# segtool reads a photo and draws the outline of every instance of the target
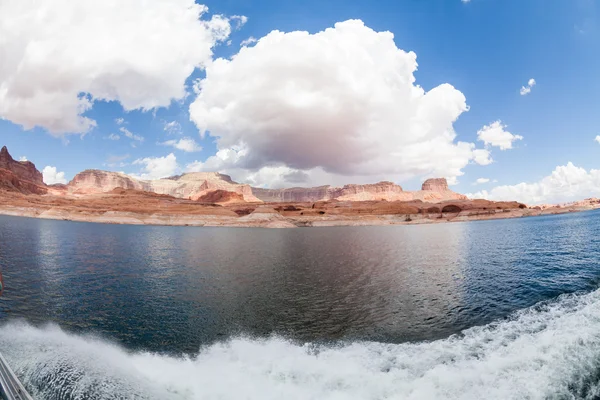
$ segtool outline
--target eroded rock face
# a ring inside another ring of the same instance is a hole
[[[430,178],[432,179],[427,179],[422,185],[422,190],[425,191],[445,191],[449,190],[447,182],[448,181],[444,178]]]
[[[9,153],[5,145],[0,151],[0,188],[7,190],[20,192],[24,194],[46,194],[48,190],[43,181],[43,176],[41,172],[37,170],[34,164],[29,161],[15,161]]]
[[[361,185],[355,184],[351,184],[341,187],[324,186],[308,188],[267,189],[257,188],[252,188],[253,193],[260,199],[266,202],[307,202],[326,201],[335,199],[339,200],[354,201],[383,200],[391,201],[408,199],[410,196],[403,191],[402,187],[391,182],[384,181],[374,184],[367,184]]]
[[[368,184],[360,185],[352,184],[339,187],[324,186],[308,188],[268,189],[252,188],[254,195],[265,202],[312,202],[336,200],[343,201],[411,201],[418,200],[432,202],[437,202],[449,200],[463,200],[467,197],[449,190],[445,178],[427,180],[423,185],[423,191],[404,191],[402,187],[392,182],[385,181],[374,184]]]
[[[0,168],[2,168],[12,172],[14,175],[20,179],[26,180],[39,185],[44,185],[42,172],[38,171],[33,163],[29,161],[15,161],[9,153],[7,148],[5,145],[0,151]]]
[[[381,200],[391,201],[400,200],[405,200],[410,198],[410,194],[403,191],[402,187],[389,181],[384,181],[374,184],[368,184],[360,185],[352,184],[343,186],[341,189],[336,190],[333,196],[335,199],[345,201],[358,201]]]
[[[294,187],[296,188],[275,189],[251,188],[253,194],[259,199],[265,202],[311,202],[332,199],[332,192],[337,188],[332,188],[330,185],[317,187],[308,188]]]
[[[438,202],[452,200],[467,200],[466,196],[455,192],[449,189],[447,181],[445,178],[432,178],[426,180],[422,185],[422,190],[415,193],[414,199],[430,202]]]
[[[136,180],[135,180],[124,174],[114,172],[110,172],[98,170],[85,170],[74,177],[68,185],[68,191],[72,194],[82,195],[109,192],[117,188],[136,190],[144,190],[143,184]]]
[[[231,180],[230,176],[214,172],[196,172],[163,179],[148,181],[140,181],[148,185],[147,191],[158,193],[168,194],[175,197],[188,198],[193,200],[197,200],[211,191],[220,190],[241,194],[245,202],[262,202],[252,194],[252,189],[249,185],[239,184]]]
[[[219,204],[240,203],[244,203],[244,198],[242,194],[219,189],[216,190],[210,191],[198,198],[199,203],[200,202],[215,203]]]
[[[75,176],[68,185],[69,193],[77,195],[84,195],[109,192],[117,188],[136,190],[168,195],[173,197],[197,200],[208,194],[217,190],[239,194],[247,202],[261,202],[252,193],[250,185],[243,185],[233,182],[229,176],[217,173],[192,173],[156,180],[138,180],[120,173],[95,170],[87,170]]]
[[[293,202],[297,203],[327,201],[412,201],[439,202],[451,200],[463,200],[467,197],[449,190],[445,178],[429,179],[423,183],[421,191],[404,191],[402,187],[392,182],[384,181],[373,184],[349,184],[342,187],[323,186],[308,188],[265,189],[253,188],[248,185],[236,183],[229,176],[215,172],[204,172],[190,173],[157,180],[140,180],[121,173],[98,170],[86,170],[76,175],[68,185],[44,185],[42,175],[31,162],[20,162],[13,159],[4,146],[0,152],[0,169],[6,170],[2,175],[3,182],[2,187],[29,193],[82,196],[106,193],[118,188],[167,195],[180,198],[216,203],[249,202]]]

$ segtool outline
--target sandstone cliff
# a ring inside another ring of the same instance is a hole
[[[446,179],[442,178],[430,179],[424,182],[421,191],[404,191],[400,185],[385,181],[374,184],[357,185],[352,184],[341,187],[324,186],[308,188],[268,189],[256,188],[251,189],[256,197],[266,202],[312,202],[336,200],[345,201],[411,201],[418,200],[432,202],[438,202],[452,200],[465,200],[466,196],[451,191],[448,187]]]
[[[590,199],[566,205],[555,206],[544,210],[540,207],[532,208],[518,202],[496,202],[484,200],[470,200],[450,190],[445,179],[431,179],[423,183],[422,190],[410,192],[391,182],[381,182],[374,184],[337,187],[297,188],[278,190],[255,189],[256,193],[277,204],[261,204],[250,186],[236,183],[229,176],[216,173],[194,173],[157,180],[139,180],[123,174],[89,169],[79,174],[67,185],[45,185],[41,174],[32,163],[15,161],[6,148],[0,150],[0,214],[15,215],[43,218],[110,223],[209,226],[282,227],[362,225],[384,225],[430,223],[518,217],[579,211],[600,208],[600,199]]]
[[[427,179],[422,185],[422,189],[420,190],[427,191],[445,191],[449,190],[447,182],[448,181],[444,178],[430,178],[432,179]]]
[[[239,193],[231,192],[223,190],[218,189],[216,190],[210,191],[198,198],[198,202],[213,203],[220,204],[241,203],[245,201],[243,195]]]
[[[265,202],[311,202],[331,199],[331,185],[317,187],[307,188],[298,187],[281,189],[274,189],[252,188],[252,192],[256,197]]]
[[[0,151],[0,168],[10,171],[21,179],[40,185],[44,185],[42,172],[38,171],[33,163],[29,161],[15,161],[9,153],[7,148],[5,145]]]
[[[234,183],[229,176],[217,173],[192,173],[156,180],[139,180],[120,173],[96,170],[86,170],[76,175],[67,186],[68,193],[75,195],[86,195],[110,192],[114,189],[119,188],[150,192],[160,194],[164,194],[179,198],[197,200],[216,190],[230,192],[241,195],[242,201],[251,202],[261,202],[252,193],[251,186]]]
[[[38,171],[33,163],[29,161],[15,161],[9,153],[5,145],[0,151],[0,188],[6,190],[17,191],[26,194],[43,194],[47,193],[47,188],[43,181],[42,173]]]
[[[409,199],[410,195],[406,192],[404,192],[401,186],[387,181],[383,181],[378,183],[361,185],[352,184],[346,185],[339,189],[336,189],[333,193],[333,198],[345,201],[360,201],[379,200],[392,201]]]
[[[433,178],[431,179],[427,179],[422,185],[422,190],[420,191],[414,192],[414,199],[431,202],[438,202],[452,200],[468,200],[467,196],[451,191],[448,186],[446,178]]]
[[[140,180],[121,173],[96,170],[86,170],[76,175],[68,185],[44,185],[42,175],[31,162],[20,162],[13,159],[4,146],[0,152],[0,186],[5,189],[29,193],[84,197],[90,195],[106,193],[118,188],[166,195],[185,199],[216,203],[257,202],[290,202],[303,203],[325,201],[409,201],[440,202],[454,200],[465,200],[466,197],[450,190],[444,178],[429,179],[424,182],[420,191],[404,191],[402,187],[392,182],[385,181],[373,184],[351,184],[340,187],[325,186],[306,188],[269,189],[253,188],[248,185],[236,183],[229,176],[215,172],[204,172],[190,173],[157,180]]]
[[[109,192],[117,188],[144,191],[145,189],[142,183],[124,174],[98,170],[86,170],[79,173],[71,180],[67,186],[68,193],[78,195],[82,195]]]
[[[365,184],[363,185],[351,184],[340,187],[325,186],[306,188],[299,187],[282,189],[272,189],[252,188],[253,193],[260,199],[266,202],[307,202],[326,201],[336,199],[350,201],[387,200],[387,201],[411,199],[411,196],[402,190],[402,187],[391,182],[384,182],[373,184]]]

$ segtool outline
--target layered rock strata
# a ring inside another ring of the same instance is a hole
[[[351,184],[340,187],[324,186],[308,188],[266,189],[252,188],[254,195],[264,202],[312,202],[336,200],[345,201],[410,201],[419,200],[433,202],[452,200],[465,200],[466,196],[451,191],[448,187],[446,179],[442,178],[428,179],[423,185],[421,191],[404,191],[401,186],[388,181],[384,181],[374,184],[367,184],[361,185]]]
[[[110,192],[114,189],[119,188],[150,192],[160,194],[164,194],[175,197],[196,200],[200,199],[215,191],[230,192],[241,196],[241,201],[250,202],[262,202],[252,194],[251,186],[233,182],[229,176],[214,172],[204,173],[190,173],[157,180],[139,180],[121,173],[96,170],[86,170],[76,175],[67,186],[67,194],[80,195],[86,195]]]
[[[6,190],[17,191],[26,194],[45,194],[48,190],[43,181],[43,177],[42,173],[38,171],[33,163],[29,161],[15,161],[9,153],[5,145],[0,151],[0,187]]]

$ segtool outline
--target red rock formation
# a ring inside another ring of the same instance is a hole
[[[196,200],[212,191],[221,190],[240,194],[246,202],[261,202],[253,194],[250,186],[233,182],[229,176],[213,172],[203,173],[190,173],[157,180],[139,180],[120,173],[96,170],[86,170],[76,175],[68,185],[69,194],[82,195],[105,193],[117,188],[129,189],[169,195],[175,197]]]
[[[5,145],[0,151],[0,188],[5,190],[16,191],[26,194],[45,194],[48,190],[44,183],[42,174],[38,171],[33,163],[29,161],[16,161],[11,157]]]
[[[249,185],[236,183],[227,175],[222,174],[215,172],[196,172],[194,173],[187,173],[182,175],[164,179],[149,181],[145,181],[150,184],[150,190],[159,193],[164,193],[179,197],[189,198],[193,200],[196,200],[211,191],[220,190],[237,193],[243,196],[244,201],[249,202],[262,202],[252,194],[252,189]]]
[[[452,191],[448,188],[448,184],[446,178],[432,178],[426,180],[422,185],[421,191],[416,193],[415,199],[419,199],[424,201],[437,202],[451,200],[467,200],[467,196]]]
[[[430,178],[432,179],[427,179],[422,185],[422,189],[420,190],[427,191],[445,191],[449,190],[447,182],[448,181],[444,178]]]
[[[219,189],[212,191],[208,192],[200,197],[199,197],[197,201],[201,202],[222,204],[235,203],[243,203],[245,202],[244,198],[242,194]]]
[[[42,172],[38,171],[33,163],[29,161],[15,161],[10,155],[6,146],[4,146],[0,151],[0,168],[10,171],[20,179],[25,180],[40,185],[44,185]]]
[[[73,194],[80,195],[109,192],[117,188],[145,191],[143,185],[137,181],[124,174],[99,170],[90,169],[79,173],[69,182],[68,187],[69,192]]]
[[[391,182],[384,181],[374,184],[366,184],[362,185],[354,184],[350,184],[340,187],[325,186],[306,188],[297,187],[293,188],[277,189],[272,189],[252,188],[253,194],[264,202],[307,202],[326,201],[336,199],[352,201],[381,200],[389,200],[410,199],[410,197],[403,191],[402,187]]]
[[[253,189],[259,194],[273,200],[272,204],[261,205],[250,186],[238,184],[229,177],[218,173],[192,173],[159,180],[138,180],[123,174],[89,169],[79,174],[67,185],[45,185],[41,174],[32,163],[15,161],[4,146],[0,152],[0,214],[109,223],[222,226],[280,227],[360,225],[387,225],[508,218],[579,211],[600,208],[600,199],[593,198],[545,209],[541,206],[532,208],[518,202],[495,202],[481,199],[471,200],[450,190],[445,179],[430,179],[423,183],[422,190],[410,192],[391,182],[362,185],[349,185],[339,188],[329,186],[275,190]]]
[[[252,192],[256,197],[265,202],[311,202],[331,199],[331,185],[317,187],[307,188],[298,187],[281,189],[275,189],[251,188]]]
[[[383,181],[375,184],[368,184],[360,185],[352,184],[346,185],[341,188],[336,190],[332,193],[332,197],[339,200],[356,201],[379,200],[393,201],[394,200],[408,199],[409,195],[403,191],[402,187],[389,181]]]
[[[445,178],[427,180],[423,185],[423,190],[414,192],[404,191],[400,185],[385,181],[374,184],[355,185],[355,184],[346,185],[340,188],[327,186],[308,188],[268,189],[252,188],[254,195],[265,202],[311,202],[337,200],[346,201],[372,201],[376,200],[393,201],[409,201],[418,200],[432,202],[437,202],[449,200],[463,200],[467,197],[449,190]]]

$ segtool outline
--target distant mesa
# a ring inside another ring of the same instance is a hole
[[[210,172],[190,173],[157,180],[139,180],[121,173],[96,170],[86,170],[76,175],[67,186],[67,194],[78,196],[103,193],[109,192],[116,188],[121,188],[169,195],[174,197],[195,200],[205,199],[215,191],[219,190],[222,200],[226,197],[222,192],[230,192],[239,196],[231,195],[229,200],[222,201],[230,201],[237,197],[246,202],[262,202],[252,194],[251,186],[233,182],[229,176],[218,173]]]
[[[408,201],[419,200],[433,202],[452,200],[465,200],[466,196],[450,191],[444,178],[427,180],[423,185],[423,190],[414,192],[404,191],[400,185],[387,181],[371,184],[349,184],[342,187],[324,186],[303,188],[299,187],[279,189],[271,189],[257,188],[235,182],[229,176],[215,172],[196,172],[155,180],[139,180],[120,173],[97,170],[86,170],[76,175],[67,186],[67,193],[74,195],[85,195],[108,192],[118,187],[170,195],[174,197],[216,203],[247,202],[253,203],[268,202],[312,202],[338,200],[343,201]]]
[[[425,191],[445,191],[449,190],[447,182],[448,181],[444,178],[430,178],[432,179],[427,179],[422,185],[422,190]]]
[[[91,169],[79,173],[66,185],[44,185],[42,174],[36,169],[34,164],[28,161],[23,162],[12,159],[5,145],[0,152],[0,170],[2,170],[2,187],[26,193],[47,194],[82,197],[110,192],[117,188],[168,195],[173,197],[205,202],[227,204],[241,202],[253,203],[272,202],[313,202],[337,200],[354,202],[361,201],[413,201],[440,202],[452,200],[466,200],[466,196],[454,192],[449,189],[445,178],[428,179],[423,183],[421,191],[404,191],[401,186],[389,181],[384,181],[373,184],[349,184],[342,187],[324,186],[303,188],[299,187],[279,189],[271,189],[257,188],[235,182],[227,175],[216,172],[195,172],[154,180],[140,180],[122,173]]]
[[[449,189],[445,177],[435,179],[428,179],[423,185],[421,191],[404,191],[400,185],[387,181],[383,181],[378,183],[361,185],[351,184],[341,187],[324,186],[308,188],[265,189],[259,188],[252,188],[254,195],[264,202],[312,202],[338,200],[343,201],[411,201],[418,200],[432,202],[438,202],[450,200],[467,200],[466,196],[454,192]]]
[[[450,190],[445,178],[427,179],[418,191],[405,191],[400,185],[387,181],[370,184],[349,184],[341,187],[327,186],[274,189],[257,188],[235,182],[229,176],[215,172],[195,172],[154,180],[137,179],[122,173],[91,169],[78,173],[68,184],[45,185],[41,174],[32,162],[14,160],[4,146],[0,151],[0,214],[106,223],[284,228],[314,226],[391,225],[520,217],[600,208],[600,199],[588,199],[577,203],[554,206],[530,208],[518,202],[496,202],[485,200],[469,200],[463,195]]]

